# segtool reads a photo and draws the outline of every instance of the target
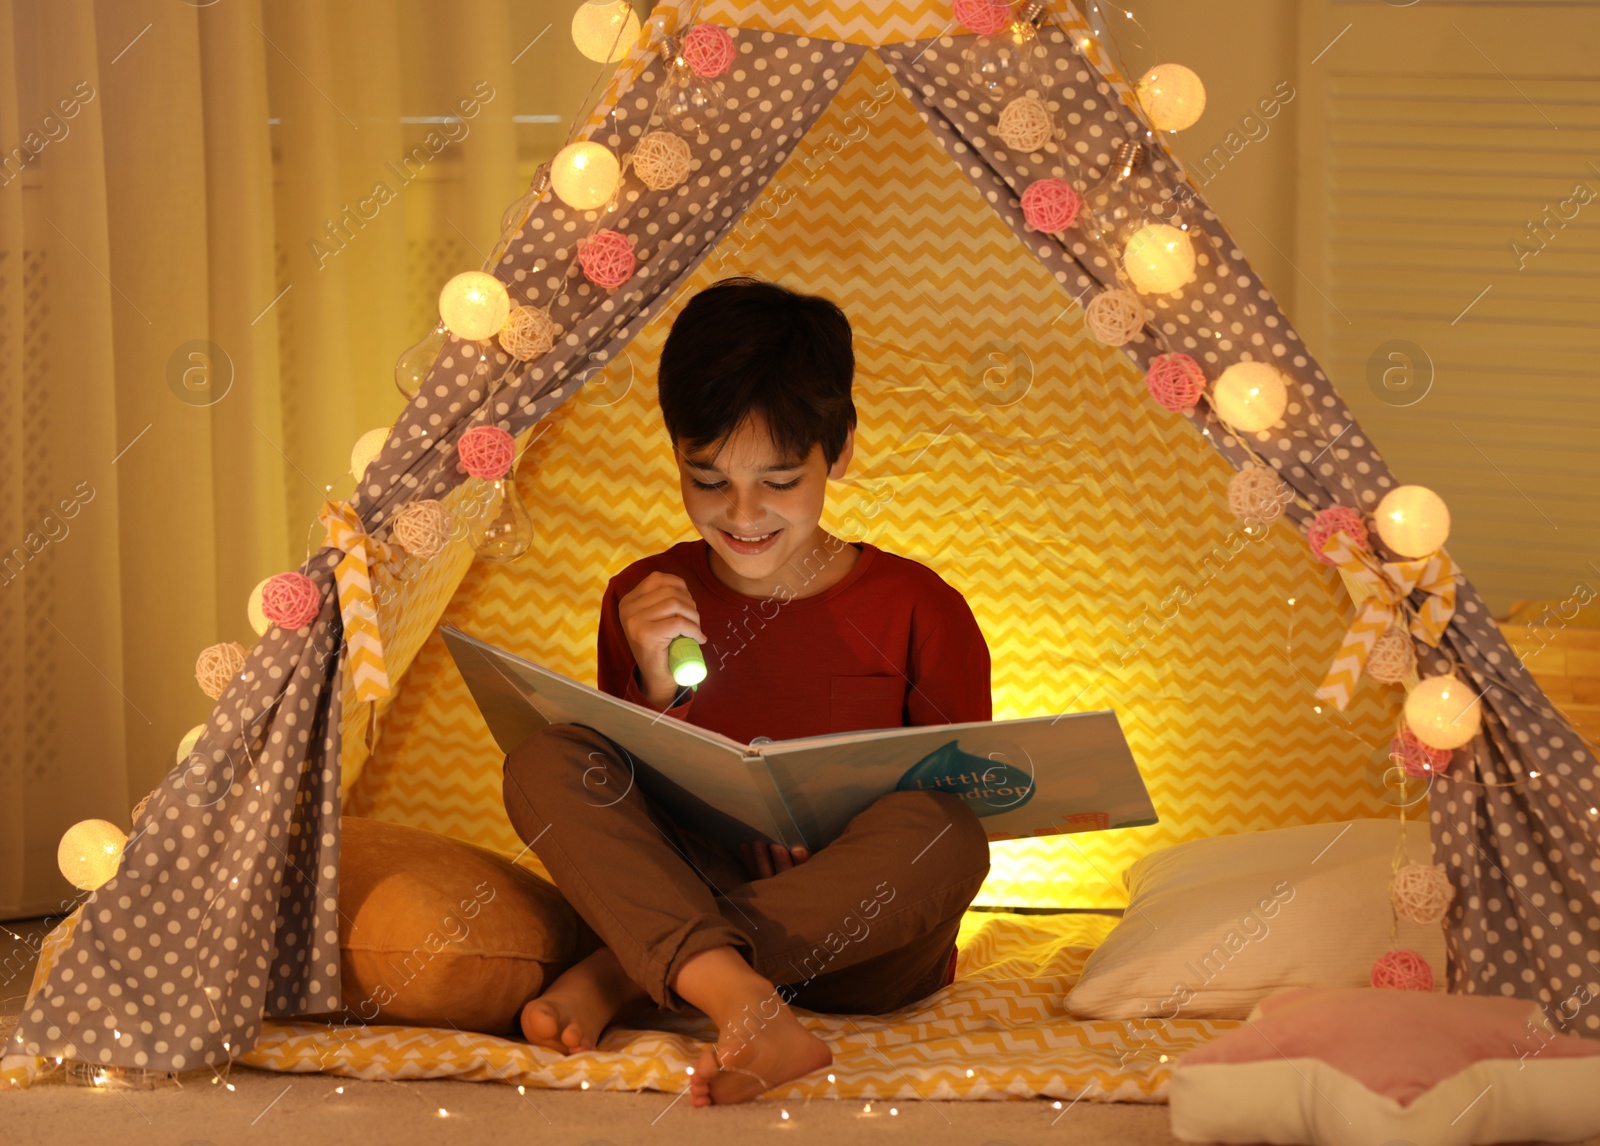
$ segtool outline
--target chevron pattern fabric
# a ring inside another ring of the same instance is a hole
[[[1061,1006],[1091,950],[1116,920],[1102,916],[974,915],[965,922],[956,982],[916,1006],[881,1016],[831,1016],[799,1011],[802,1021],[833,1048],[832,1083],[821,1073],[768,1092],[775,1102],[826,1098],[867,1100],[1052,1098],[1136,1102],[1164,1102],[1172,1064],[1180,1055],[1241,1024],[1228,1020],[1076,1021]],[[324,1023],[270,1022],[256,1047],[237,1061],[245,1065],[288,1072],[317,1071],[368,1079],[449,1077],[543,1088],[682,1091],[701,1048],[716,1033],[708,1020],[664,1015],[648,1029],[620,1026],[609,1029],[596,1052],[566,1058],[526,1043],[469,1032],[392,1026],[350,1027],[331,1038]]]
[[[859,427],[854,471],[832,490],[827,528],[924,562],[966,595],[991,647],[996,719],[1102,708],[1118,711],[1162,821],[1154,827],[997,844],[981,904],[1123,906],[1122,870],[1148,851],[1200,836],[1388,814],[1381,783],[1400,693],[1365,681],[1342,715],[1312,696],[1348,625],[1348,599],[1334,570],[1315,564],[1287,522],[1251,541],[1226,511],[1227,466],[1191,422],[1152,403],[1127,357],[1092,341],[1069,299],[942,152],[876,56],[867,56],[755,206],[696,271],[688,287],[570,402],[557,410],[517,478],[539,533],[531,555],[512,566],[474,565],[442,620],[592,684],[598,601],[608,578],[632,560],[690,537],[655,399],[654,366],[671,321],[688,294],[728,274],[753,273],[839,301],[855,325]],[[440,831],[512,854],[522,850],[500,804],[502,759],[437,635],[423,645],[390,711],[376,756],[352,791],[347,811]]]
[[[707,22],[733,27],[871,45],[924,39],[928,37],[965,31],[952,17],[948,3],[930,3],[926,0],[787,0],[706,0],[692,19],[694,23]]]
[[[1164,1102],[1172,1064],[1188,1051],[1241,1024],[1235,1021],[1198,1019],[1086,1021],[1072,1019],[1062,1006],[1089,956],[1118,920],[1108,915],[1025,916],[969,912],[961,928],[956,982],[920,1003],[882,1016],[830,1016],[801,1011],[802,1020],[834,1049],[833,1082],[811,1077],[770,1092],[769,1098],[994,1100],[1037,1096],[1098,1101]],[[716,1033],[708,1020],[661,1013],[650,1028],[613,1026],[594,1053],[566,1058],[518,1040],[436,1028],[268,1020],[256,1046],[236,1060],[243,1065],[291,1073],[322,1072],[367,1079],[453,1078],[546,1088],[682,1091],[688,1068]],[[81,906],[46,936],[28,995],[28,1006],[66,955],[82,911]]]

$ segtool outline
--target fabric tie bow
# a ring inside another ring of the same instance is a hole
[[[1322,550],[1350,579],[1368,590],[1325,678],[1315,695],[1344,711],[1353,694],[1374,644],[1398,619],[1401,603],[1418,589],[1427,596],[1410,621],[1411,634],[1436,648],[1455,611],[1457,567],[1442,550],[1425,558],[1384,563],[1354,545],[1346,534],[1338,531],[1322,545]]]
[[[387,697],[390,690],[372,586],[373,566],[392,562],[395,556],[388,545],[370,536],[349,502],[326,502],[318,517],[327,529],[326,545],[345,553],[335,571],[346,648],[347,664],[358,701],[369,701]]]

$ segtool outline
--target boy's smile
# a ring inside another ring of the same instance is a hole
[[[819,443],[802,459],[779,457],[759,413],[740,425],[717,449],[676,450],[686,514],[712,549],[711,567],[720,580],[736,591],[754,597],[769,597],[780,587],[789,586],[789,596],[802,597],[821,591],[847,574],[859,551],[848,545],[826,546],[829,535],[819,525],[825,502],[827,480],[842,478],[853,453],[853,428],[835,464],[829,468]]]

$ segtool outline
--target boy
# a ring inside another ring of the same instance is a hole
[[[600,689],[744,742],[864,729],[992,719],[988,646],[965,600],[928,568],[865,543],[848,544],[820,528],[827,479],[842,479],[854,452],[853,354],[849,322],[836,304],[753,278],[720,280],[688,301],[672,328],[659,361],[659,400],[678,463],[684,507],[701,538],[634,563],[611,580],[602,600],[598,639]],[[989,870],[987,840],[975,814],[948,792],[898,791],[879,798],[815,855],[754,841],[735,854],[665,815],[636,785],[634,762],[622,748],[585,725],[550,725],[507,755],[503,795],[511,822],[603,944],[524,1006],[521,1022],[528,1041],[567,1053],[594,1048],[604,1029],[624,1009],[651,1001],[669,1011],[706,1013],[720,1031],[689,1079],[693,1105],[739,1102],[831,1063],[831,1051],[793,1016],[788,1002],[831,1013],[881,1013],[912,1004],[953,979],[958,923]],[[695,692],[675,687],[668,670],[667,645],[681,634],[700,642],[710,674]]]

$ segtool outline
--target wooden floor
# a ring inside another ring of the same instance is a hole
[[[1512,648],[1536,679],[1549,698],[1592,744],[1600,743],[1600,628],[1564,624],[1557,608],[1528,606],[1514,613],[1511,619],[1499,623]]]

